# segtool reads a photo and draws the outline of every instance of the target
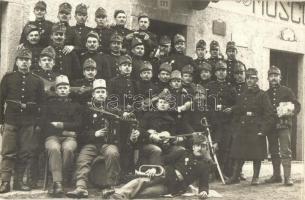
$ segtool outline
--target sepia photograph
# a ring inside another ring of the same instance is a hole
[[[305,46],[305,1],[299,0],[66,0],[0,0],[0,199],[146,199],[275,200],[305,200],[304,134]]]

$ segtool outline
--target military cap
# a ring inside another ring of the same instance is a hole
[[[210,50],[214,49],[218,49],[220,47],[218,42],[214,40],[210,43]]]
[[[206,42],[202,39],[198,41],[196,45],[196,48],[206,48]]]
[[[181,80],[182,79],[181,72],[179,70],[175,70],[171,72],[170,80],[176,79],[180,79]]]
[[[123,55],[119,57],[118,64],[119,65],[126,63],[130,63],[131,65],[132,61],[132,60],[130,56],[128,55]]]
[[[163,91],[158,95],[158,99],[160,99],[165,100],[169,102],[170,101],[172,96],[171,95],[169,91],[167,90],[168,91]]]
[[[246,70],[245,64],[239,61],[234,65],[233,71],[234,69],[234,73],[243,72]]]
[[[207,137],[205,135],[198,133],[194,133],[193,136],[193,144],[207,144]]]
[[[48,46],[42,50],[40,54],[40,57],[44,57],[45,56],[49,57],[53,59],[55,59],[56,55],[55,49],[51,46]]]
[[[209,63],[206,62],[202,62],[204,63],[200,63],[198,66],[200,72],[203,70],[210,71],[211,73],[212,67]]]
[[[88,10],[87,12],[88,6],[82,3],[80,4],[78,4],[75,9],[75,14],[80,13],[81,14],[88,15]]]
[[[140,13],[138,17],[138,21],[142,18],[149,18],[148,14],[143,12],[141,13]]]
[[[37,9],[46,10],[47,6],[45,2],[43,1],[39,1],[35,4],[34,9]]]
[[[15,57],[20,58],[25,58],[32,59],[32,52],[27,48],[23,48],[25,47],[18,49],[17,52],[17,56]]]
[[[257,77],[258,73],[258,71],[254,68],[248,68],[246,71],[246,77]]]
[[[139,72],[140,70],[140,72],[147,71],[151,71],[152,70],[152,66],[150,62],[148,61],[143,61],[140,66]]]
[[[52,33],[60,32],[65,33],[66,32],[66,28],[63,24],[59,23],[55,23],[52,27]]]
[[[184,73],[193,74],[194,70],[193,66],[188,64],[189,65],[184,66],[181,70],[182,75]]]
[[[139,38],[135,37],[132,39],[131,46],[131,48],[133,48],[139,45],[143,45],[143,41]]]
[[[122,13],[126,15],[126,12],[123,10],[115,10],[114,13],[114,18],[116,18],[118,14]]]
[[[217,62],[215,66],[215,71],[222,69],[227,69],[227,64],[223,61],[221,60]]]
[[[96,62],[91,58],[89,58],[85,60],[83,64],[83,69],[90,68],[96,68]]]
[[[93,82],[93,90],[97,89],[98,88],[106,88],[106,81],[103,79],[95,79]]]
[[[271,66],[268,71],[268,76],[272,74],[276,74],[281,75],[281,71],[278,67],[274,66]]]
[[[171,43],[171,39],[166,35],[162,35],[164,36],[161,36],[159,43],[161,45],[170,45]]]
[[[174,41],[173,39],[174,43],[175,44],[179,42],[185,42],[186,41],[184,36],[180,34],[176,34],[174,37]]]
[[[104,8],[100,7],[96,10],[95,15],[95,17],[103,17],[107,16],[106,10]]]
[[[87,39],[90,37],[96,38],[99,42],[100,38],[98,33],[94,31],[90,31],[86,36],[86,40]]]
[[[170,73],[172,72],[172,66],[167,62],[165,62],[161,64],[159,69],[159,73],[161,71],[166,71]]]
[[[72,8],[71,4],[70,4],[66,2],[63,3],[59,5],[59,13],[64,12],[62,13],[71,14]]]
[[[68,77],[65,75],[60,75],[56,77],[55,82],[56,87],[59,85],[70,85]]]
[[[27,24],[24,29],[24,32],[26,36],[33,31],[38,31],[39,33],[39,29],[36,25],[32,24]]]
[[[117,32],[115,32],[111,35],[110,42],[123,42],[123,36]]]
[[[226,51],[230,49],[232,49],[236,50],[236,46],[234,41],[229,41],[226,46]]]

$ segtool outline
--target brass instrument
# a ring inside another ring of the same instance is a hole
[[[32,73],[34,76],[39,78],[43,81],[44,85],[44,90],[47,91],[54,91],[55,87],[55,79],[54,81],[50,81],[34,73]]]
[[[149,176],[145,173],[148,169],[155,168],[157,170],[156,175],[155,173],[154,177],[158,177],[165,176],[165,169],[160,165],[141,165],[139,168],[139,170],[135,170],[135,174],[138,176],[143,177],[147,177]]]

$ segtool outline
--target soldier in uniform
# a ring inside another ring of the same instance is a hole
[[[164,61],[172,62],[173,70],[177,70],[181,71],[182,67],[183,67],[189,64],[193,66],[194,66],[193,59],[185,54],[184,52],[186,47],[185,41],[186,43],[186,41],[184,36],[180,34],[176,34],[174,37],[173,41],[174,45],[174,48],[172,52],[168,58]]]
[[[71,169],[73,164],[75,151],[77,147],[76,136],[76,132],[79,131],[81,120],[81,108],[79,104],[71,102],[71,100],[68,96],[70,91],[70,84],[67,76],[63,75],[56,76],[55,87],[56,96],[47,100],[41,110],[40,126],[46,137],[45,142],[45,146],[48,156],[48,162],[51,173],[52,174],[53,184],[48,193],[56,197],[60,197],[63,193],[63,189],[62,182],[70,183],[72,174]]]
[[[271,158],[273,167],[273,176],[265,181],[267,183],[277,183],[282,181],[280,166],[282,162],[284,173],[284,184],[288,186],[294,185],[291,176],[291,137],[292,121],[293,117],[299,113],[300,109],[300,104],[291,89],[287,87],[280,84],[281,78],[281,72],[279,68],[275,66],[271,66],[268,72],[269,89],[268,89],[267,93],[272,104],[273,110],[275,117],[275,123],[268,135],[269,146],[269,150],[271,154]],[[294,105],[294,109],[292,109],[292,113],[284,113],[280,115],[279,110],[280,105],[284,102],[289,102]]]
[[[236,59],[237,49],[234,41],[230,41],[227,43],[226,50],[227,58],[226,63],[228,68],[227,69],[227,73],[228,73],[227,77],[227,81],[233,84],[235,83],[234,72],[234,66],[236,66],[239,61]]]
[[[257,70],[253,68],[249,68],[246,72],[246,81],[247,87],[242,95],[238,97],[236,105],[232,108],[234,129],[235,133],[231,150],[231,155],[235,162],[233,169],[233,175],[227,182],[227,184],[239,183],[240,170],[244,161],[253,161],[253,176],[251,185],[259,185],[259,176],[261,165],[261,161],[265,159],[267,154],[266,135],[270,129],[270,127],[273,123],[273,116],[271,103],[266,93],[259,88],[257,84],[258,79]]]
[[[10,181],[13,170],[15,170],[13,190],[17,190],[28,191],[32,189],[29,186],[23,183],[23,180],[25,169],[29,162],[32,158],[37,145],[34,135],[34,126],[37,118],[38,110],[44,99],[44,85],[41,79],[34,76],[29,72],[31,63],[32,55],[29,49],[20,48],[17,53],[16,65],[18,66],[18,70],[14,72],[8,73],[2,78],[0,86],[0,129],[2,132],[2,149],[1,153],[2,157],[1,166],[1,178],[2,182],[0,188],[0,193],[6,193],[10,191]]]
[[[172,70],[172,66],[166,62],[164,63],[162,63],[159,69],[158,76],[158,81],[155,83],[159,94],[161,92],[165,89],[168,89],[169,87],[169,83],[170,77]]]
[[[210,56],[207,60],[207,61],[212,67],[212,75],[211,80],[216,80],[215,73],[215,68],[216,64],[218,61],[223,59],[223,58],[220,52],[220,47],[218,42],[214,40],[210,43]]]
[[[113,117],[106,107],[106,97],[107,99],[106,82],[102,79],[96,79],[93,83],[93,87],[92,100],[85,110],[83,116],[83,124],[82,122],[83,129],[79,135],[81,140],[84,145],[82,147],[76,162],[76,189],[67,193],[66,195],[71,198],[88,198],[88,179],[91,169],[99,157],[103,157],[105,164],[105,172],[106,176],[104,182],[105,185],[114,186],[118,183],[120,168],[119,156],[120,156],[117,144],[118,140],[117,136],[112,131],[115,125],[113,122],[117,119],[113,119]]]
[[[81,68],[79,60],[77,55],[74,50],[67,54],[65,53],[65,49],[66,31],[66,27],[58,23],[53,25],[52,30],[51,38],[52,42],[51,45],[55,50],[56,53],[55,64],[53,71],[59,74],[67,75],[71,80],[74,80],[81,77]]]
[[[238,61],[238,63],[237,61],[233,67],[234,75],[234,82],[233,86],[235,87],[237,94],[237,96],[241,96],[241,95],[245,89],[246,88],[246,84],[245,80],[246,76],[245,74],[246,68],[244,64],[242,62]]]
[[[183,67],[181,71],[182,79],[182,83],[183,89],[184,87],[187,91],[189,95],[190,94],[193,95],[195,90],[196,85],[195,85],[193,81],[194,73],[194,67],[190,65],[187,65]]]
[[[40,34],[40,43],[42,46],[43,47],[47,47],[50,43],[50,37],[53,24],[52,22],[45,19],[45,14],[46,16],[47,10],[46,12],[47,7],[46,3],[43,1],[39,1],[35,4],[34,9],[35,21],[29,21],[26,25],[25,27],[31,24],[31,25],[35,25],[38,29]],[[23,29],[19,44],[22,44],[26,42],[26,33],[25,29]]]
[[[136,37],[132,39],[131,48],[132,65],[133,67],[132,73],[131,75],[132,79],[136,81],[140,79],[139,74],[139,70],[141,65],[143,65],[145,50],[145,46],[142,40]]]
[[[145,194],[146,197],[154,198],[158,197],[163,194],[167,194],[178,195],[186,191],[187,187],[195,181],[199,181],[199,187],[198,196],[200,199],[204,199],[208,198],[209,188],[209,167],[208,162],[203,158],[208,149],[206,136],[200,135],[195,135],[193,139],[192,151],[185,151],[182,156],[179,152],[176,154],[172,154],[169,158],[164,167],[165,171],[164,176],[160,176],[154,177],[156,174],[156,168],[152,168],[146,171],[146,175],[153,178],[144,177],[135,179],[126,184],[120,188],[115,189],[115,193],[110,196],[110,199],[122,199],[141,198],[141,194]]]
[[[103,58],[105,54],[99,51],[99,43],[100,38],[98,33],[94,31],[90,31],[87,35],[86,44],[86,51],[81,54],[81,58],[80,59],[83,66],[84,61],[88,59],[89,58],[93,59],[96,63],[96,65],[97,73],[96,78],[102,78],[106,80],[107,82],[111,77],[111,67],[114,67],[112,66],[106,65],[104,58]]]
[[[91,28],[85,25],[88,18],[88,10],[87,12],[88,7],[87,5],[80,3],[82,4],[78,4],[75,9],[75,15],[76,25],[71,27],[76,33],[77,34],[79,39],[80,39],[81,45],[79,51],[80,53],[86,50],[86,43],[87,35],[91,30]]]
[[[109,51],[109,46],[110,38],[112,33],[107,23],[107,14],[105,9],[101,7],[100,7],[96,10],[95,15],[95,21],[97,25],[95,29],[93,30],[96,31],[98,33],[100,41],[99,39],[99,42],[100,46],[99,51],[101,51],[104,53],[108,53]]]
[[[194,68],[195,74],[194,80],[195,84],[196,82],[197,84],[200,79],[199,72],[199,65],[205,62],[207,62],[206,58],[205,58],[207,53],[206,46],[206,42],[202,39],[196,43],[196,53],[197,57],[194,61],[194,65],[195,69]]]
[[[198,84],[204,87],[205,89],[207,85],[211,80],[212,73],[211,70],[212,72],[212,67],[209,63],[205,62],[202,63],[198,65],[198,69],[200,80],[199,78]]]

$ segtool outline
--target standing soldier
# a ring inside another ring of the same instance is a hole
[[[198,66],[203,63],[208,61],[205,59],[207,51],[206,48],[206,42],[202,39],[198,41],[196,45],[196,51],[197,59],[194,60],[195,73],[193,74],[195,75],[194,80],[195,84],[196,82],[197,84],[200,79],[199,71],[199,67]]]
[[[232,84],[234,84],[235,80],[234,75],[234,67],[239,61],[236,59],[237,49],[234,41],[230,41],[227,43],[226,50],[227,58],[226,62],[228,69],[227,68],[228,73],[227,77],[227,81],[231,83]]]
[[[242,62],[238,61],[237,61],[233,67],[234,75],[234,82],[233,86],[235,87],[237,94],[237,96],[241,96],[246,87],[246,81],[245,83],[246,74],[245,76],[246,69],[245,65]]]
[[[294,185],[291,176],[291,137],[292,121],[293,117],[299,113],[300,109],[300,105],[291,89],[280,84],[281,78],[281,72],[279,68],[274,66],[271,66],[268,72],[268,79],[270,87],[267,92],[273,106],[273,110],[276,118],[275,120],[275,124],[272,128],[271,132],[268,136],[269,146],[269,150],[271,154],[272,163],[273,167],[273,176],[265,181],[267,183],[277,183],[282,181],[280,166],[282,162],[284,173],[284,184],[288,186]],[[291,104],[291,109],[286,109],[280,104]],[[284,113],[282,110],[290,110]]]
[[[253,176],[251,185],[259,185],[259,176],[261,165],[261,161],[265,159],[267,154],[266,134],[267,134],[273,122],[273,116],[271,103],[266,93],[259,88],[257,84],[258,80],[257,74],[257,70],[253,68],[249,68],[246,72],[246,81],[247,87],[242,95],[238,97],[236,105],[232,108],[234,129],[236,133],[232,143],[231,156],[235,161],[233,169],[233,175],[227,182],[227,184],[239,183],[240,170],[244,161],[253,161]]]
[[[215,68],[216,64],[218,61],[223,59],[223,58],[220,52],[220,47],[218,42],[214,40],[210,43],[210,56],[207,60],[207,61],[212,67],[212,75],[211,80],[216,80],[215,73]]]
[[[53,23],[52,22],[45,19],[45,16],[47,12],[47,6],[45,2],[43,1],[39,1],[35,4],[34,9],[35,21],[29,21],[26,25],[26,26],[30,24],[37,26],[40,34],[41,42],[42,47],[46,47],[49,45],[50,41],[51,30],[53,25]],[[26,39],[25,29],[24,29],[21,36],[20,40],[20,44],[21,44],[25,43]]]
[[[77,5],[75,11],[75,15],[76,25],[71,27],[76,33],[80,39],[81,45],[79,50],[81,54],[85,49],[86,39],[88,33],[90,32],[91,28],[85,25],[86,22],[88,18],[88,13],[87,9],[88,9],[87,5],[81,3]]]
[[[3,78],[0,85],[0,126],[2,133],[2,151],[1,174],[1,178],[2,182],[0,188],[0,193],[6,193],[10,191],[10,181],[13,170],[15,169],[14,182],[13,189],[16,190],[28,191],[32,188],[23,183],[23,179],[26,166],[28,165],[33,156],[33,151],[37,150],[34,137],[34,126],[37,117],[38,109],[43,101],[44,93],[44,86],[43,81],[29,73],[32,56],[30,50],[22,48],[17,52],[16,64],[18,68],[18,71],[7,73]],[[5,104],[6,106],[4,111]]]
[[[134,37],[131,44],[131,50],[132,64],[133,68],[132,73],[131,75],[132,79],[136,81],[140,79],[140,75],[139,77],[140,72],[139,72],[141,65],[143,65],[145,50],[145,46],[142,40],[138,38]]]
[[[109,43],[111,35],[111,31],[107,23],[107,14],[105,9],[101,7],[100,7],[96,10],[95,15],[96,28],[93,30],[96,31],[98,33],[100,41],[99,39],[99,42],[100,46],[99,51],[101,51],[104,53],[110,52],[109,51]]]

